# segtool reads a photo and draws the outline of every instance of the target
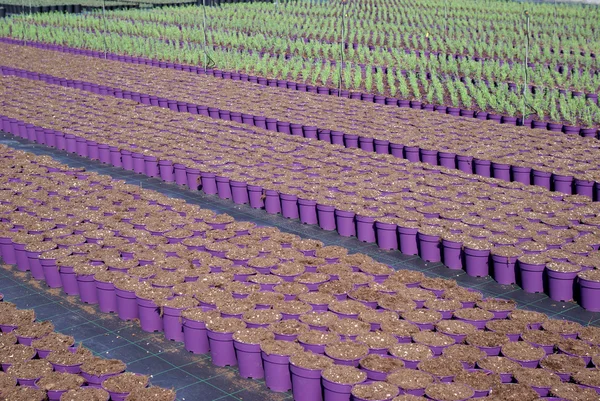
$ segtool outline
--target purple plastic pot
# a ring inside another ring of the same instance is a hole
[[[79,295],[79,291],[78,282],[75,274],[72,267],[66,266],[61,266],[59,270],[60,278],[62,283],[63,291],[68,295]]]
[[[165,306],[163,308],[163,327],[165,338],[172,341],[184,342],[184,335],[183,330],[182,319],[181,314],[184,308],[176,308]]]
[[[356,215],[356,225],[357,237],[359,241],[370,243],[374,243],[376,241],[375,228],[375,224],[374,217],[366,216]]]
[[[317,216],[316,201],[307,199],[298,198],[299,220],[304,224],[317,224],[318,222]]]
[[[545,269],[545,264],[530,264],[526,263],[518,262],[518,266],[520,281],[519,283],[523,290],[530,293],[544,293],[543,278],[543,273]]]
[[[123,372],[107,374],[99,376],[92,375],[81,371],[80,375],[88,382],[88,386],[97,388],[101,388],[101,384],[106,380],[111,377],[115,376]]]
[[[236,352],[233,343],[233,333],[225,333],[215,332],[207,329],[207,334],[209,341],[210,351],[213,364],[220,367],[229,366],[236,366],[237,364]]]
[[[516,284],[516,265],[517,257],[508,257],[496,255],[492,254],[493,268],[493,277],[499,284],[506,285]]]
[[[263,188],[259,186],[251,185],[247,185],[248,191],[248,195],[250,207],[257,209],[263,208],[264,206],[264,201],[262,197],[263,193]]]
[[[62,283],[60,275],[59,270],[56,264],[56,260],[52,259],[40,259],[40,263],[42,267],[46,284],[51,288],[58,288],[62,287]]]
[[[293,397],[295,401],[323,401],[323,392],[321,382],[321,376],[322,370],[308,369],[296,366],[290,363],[291,376]]]
[[[244,182],[239,181],[235,181],[229,180],[229,184],[231,188],[231,193],[233,202],[237,204],[244,204],[249,203],[249,199],[248,195],[247,184]]]
[[[588,280],[580,277],[578,281],[579,281],[579,302],[583,308],[589,311],[594,312],[600,312],[600,282]]]
[[[322,383],[324,391],[324,401],[349,401],[351,396],[351,392],[353,385],[345,384],[341,384],[332,382],[323,377],[322,378]]]
[[[532,180],[532,171],[531,167],[517,166],[512,165],[511,168],[511,172],[512,180],[526,185],[530,185]]]
[[[317,202],[317,213],[319,226],[321,229],[331,231],[336,229],[335,208],[334,206],[326,205],[322,205]]]
[[[548,296],[555,301],[569,301],[573,299],[574,292],[575,280],[579,271],[575,272],[557,272],[546,268],[545,272],[548,284]]]
[[[137,297],[138,311],[141,330],[148,332],[159,332],[163,330],[163,322],[160,307],[152,300],[145,299]]]
[[[423,233],[418,232],[417,237],[418,238],[419,256],[424,260],[428,262],[441,262],[441,242],[439,236],[422,234]]]
[[[291,219],[295,219],[299,218],[298,199],[296,195],[288,194],[283,194],[283,193],[279,195],[281,202],[281,212],[283,217]]]
[[[489,260],[490,250],[481,250],[471,249],[465,246],[464,250],[465,270],[469,276],[478,277],[486,277],[489,273]]]
[[[418,244],[417,237],[418,229],[414,228],[404,227],[398,226],[399,240],[400,251],[404,254],[409,255],[418,255]]]
[[[113,282],[104,282],[95,280],[96,291],[99,308],[103,313],[117,312],[117,298],[115,288]]]
[[[28,263],[32,277],[38,280],[44,280],[44,273],[39,258],[41,252],[37,252],[25,251],[28,258]]]
[[[380,249],[393,250],[398,249],[398,244],[397,225],[395,224],[376,221],[375,225],[377,237],[377,243]]]
[[[335,217],[338,234],[345,237],[356,236],[356,228],[354,218],[355,220],[355,213],[351,211],[347,211],[335,209]]]
[[[264,352],[261,352],[263,363],[265,378],[265,385],[271,390],[277,392],[285,392],[291,390],[292,386],[290,369],[289,356],[285,355],[269,355]]]
[[[236,353],[240,376],[245,378],[262,379],[265,375],[260,346],[259,344],[248,344],[239,342],[234,339],[233,343]]]
[[[186,350],[195,354],[201,354],[208,353],[210,349],[209,341],[206,328],[205,323],[184,318],[182,318],[182,323],[184,338],[184,346]]]
[[[76,275],[80,300],[85,303],[92,304],[98,304],[98,298],[96,290],[96,283],[94,279],[94,275]]]
[[[463,268],[462,251],[462,243],[447,240],[443,239],[442,242],[443,262],[448,268],[456,270],[460,270]]]
[[[265,192],[265,197],[264,201],[265,207],[265,211],[270,214],[276,214],[281,213],[281,205],[279,193],[275,190],[270,190],[266,189]]]
[[[115,292],[117,299],[117,311],[118,315],[121,320],[133,320],[139,318],[137,299],[135,292],[122,290],[118,288],[115,288]]]

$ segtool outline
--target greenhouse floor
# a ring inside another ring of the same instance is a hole
[[[46,288],[27,274],[6,267],[0,270],[0,291],[7,301],[14,302],[18,307],[35,309],[38,319],[52,321],[59,332],[74,336],[76,340],[105,358],[117,357],[127,363],[128,370],[150,375],[152,384],[177,390],[179,400],[198,400],[198,394],[202,394],[202,400],[241,400],[245,401],[262,400],[292,400],[291,393],[273,393],[266,388],[263,381],[256,381],[239,378],[235,368],[218,368],[210,364],[210,355],[193,355],[184,350],[183,344],[165,340],[162,333],[154,334],[143,332],[137,323],[122,322],[116,315],[100,313],[97,307],[83,304],[75,297],[68,297],[59,290]],[[81,167],[119,179],[209,208],[219,213],[227,213],[239,220],[251,221],[264,226],[274,226],[283,231],[320,240],[327,245],[341,245],[352,251],[366,254],[397,269],[402,268],[422,271],[428,275],[454,279],[461,285],[479,290],[486,296],[509,298],[515,300],[521,308],[543,312],[554,318],[567,318],[583,324],[600,326],[600,313],[587,312],[573,302],[555,302],[543,294],[529,294],[514,286],[501,286],[491,278],[472,278],[461,271],[457,272],[444,267],[441,263],[426,263],[417,257],[403,255],[397,251],[382,251],[374,244],[364,244],[353,238],[344,238],[333,232],[324,231],[316,226],[309,226],[277,216],[268,215],[262,210],[256,210],[198,192],[194,192],[154,179],[25,141],[8,134],[0,133],[0,143],[18,149],[41,155],[48,155],[72,167]]]

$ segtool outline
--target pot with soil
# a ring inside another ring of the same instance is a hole
[[[402,313],[402,318],[406,320],[411,323],[415,324],[421,330],[433,330],[435,326],[438,322],[442,320],[442,314],[436,311],[421,309],[417,309],[415,310]]]
[[[81,365],[87,360],[93,357],[92,352],[82,347],[73,352],[70,350],[62,350],[52,351],[45,359],[51,363],[55,372],[61,372],[77,374],[80,373]]]
[[[344,341],[348,340],[352,341],[356,339],[358,335],[369,333],[370,329],[370,324],[361,321],[357,319],[337,319],[329,328],[330,331],[335,333],[341,336]]]
[[[169,340],[174,341],[184,342],[185,339],[183,331],[183,327],[181,314],[184,310],[198,306],[198,301],[192,297],[186,296],[177,296],[169,300],[165,300],[159,305],[162,307],[163,319],[163,329],[165,337]]]
[[[425,388],[436,381],[434,377],[428,373],[419,370],[404,368],[391,373],[387,377],[386,382],[396,386],[405,394],[416,396],[423,396],[425,393]]]
[[[415,343],[425,345],[429,347],[433,351],[434,356],[438,356],[442,354],[443,350],[455,343],[455,340],[451,337],[441,333],[430,331],[423,331],[414,334],[412,338]]]
[[[544,292],[543,279],[543,274],[546,265],[549,261],[546,256],[539,254],[526,254],[519,257],[517,261],[517,265],[519,274],[519,280],[518,282],[524,291],[531,293],[540,293]]]
[[[598,346],[592,345],[582,340],[574,339],[564,339],[558,343],[558,350],[565,354],[573,357],[577,357],[581,358],[585,361],[587,366],[590,363],[593,356],[600,355],[600,349]]]
[[[124,401],[129,394],[136,389],[141,389],[147,387],[149,382],[148,376],[129,372],[125,372],[116,376],[113,376],[105,380],[102,384],[103,389],[109,392],[111,401]]]
[[[493,332],[506,335],[510,340],[510,341],[515,342],[519,340],[522,333],[526,331],[526,324],[518,321],[503,319],[499,319],[497,320],[492,320],[486,324],[486,329]]]
[[[493,265],[493,277],[499,284],[506,285],[516,284],[516,265],[517,259],[524,253],[521,249],[511,246],[497,246],[491,250]]]
[[[542,330],[527,330],[521,334],[521,339],[526,342],[535,347],[543,349],[547,355],[553,354],[555,349],[558,344],[563,338],[558,334],[557,334]]]
[[[561,383],[561,380],[559,376],[551,372],[544,369],[539,369],[521,368],[515,371],[513,375],[517,383],[526,384],[532,388],[542,397],[548,395],[550,388]]]
[[[265,377],[266,386],[273,391],[278,392],[285,392],[291,390],[292,386],[290,368],[290,357],[295,354],[305,352],[299,344],[287,341],[277,340],[264,340],[260,345]]]
[[[239,330],[246,328],[246,324],[241,320],[233,318],[226,318],[216,317],[206,322],[207,334],[209,340],[209,344],[212,361],[214,365],[222,367],[227,366],[237,366],[237,360],[235,350],[233,343],[233,334]]]
[[[40,359],[33,359],[28,361],[18,362],[13,364],[4,372],[16,378],[20,386],[35,387],[35,382],[46,375],[52,372],[52,366],[50,362]]]
[[[519,321],[525,323],[530,330],[539,330],[544,322],[548,320],[548,316],[543,313],[539,312],[516,309],[510,313],[508,317],[510,320]]]
[[[442,314],[442,319],[450,319],[455,311],[462,308],[462,304],[458,300],[436,299],[427,300],[424,305],[426,309],[434,310]]]
[[[561,384],[554,385],[550,388],[549,395],[551,397],[555,397],[559,400],[569,400],[592,401],[597,399],[598,395],[593,389],[580,386],[574,383],[559,383]]]
[[[371,331],[377,331],[381,329],[381,324],[385,321],[398,321],[398,314],[393,311],[384,311],[376,309],[366,310],[360,313],[358,318],[362,321],[369,323],[371,326]]]
[[[74,266],[73,270],[76,275],[79,296],[82,302],[90,304],[98,304],[98,298],[96,288],[96,283],[93,276],[97,273],[102,272],[107,270],[107,266],[103,265],[81,264]]]
[[[592,312],[596,312],[600,311],[600,270],[589,270],[578,273],[579,293],[579,302],[583,308]]]
[[[470,386],[462,383],[434,383],[426,387],[425,394],[429,399],[436,401],[463,401],[469,399],[474,396],[475,392]]]
[[[473,325],[464,321],[452,320],[442,320],[436,324],[435,328],[437,332],[444,334],[451,337],[457,344],[462,343],[468,334],[475,332],[478,329]]]
[[[40,389],[36,389],[32,387],[26,387],[18,386],[2,394],[3,398],[7,400],[16,401],[47,401],[47,395],[46,391]]]
[[[325,355],[326,355],[334,360],[336,364],[358,367],[360,359],[361,359],[368,355],[369,351],[369,347],[364,344],[348,340],[346,341],[330,344],[325,347]]]
[[[207,333],[206,322],[217,317],[220,317],[220,312],[216,310],[204,311],[200,308],[189,308],[181,312],[184,338],[184,346],[186,350],[195,354],[199,354],[208,353],[210,350],[209,341]]]
[[[307,323],[312,330],[327,331],[330,325],[339,319],[335,313],[331,312],[326,312],[314,311],[309,313],[304,314],[299,317],[299,320],[304,323]]]
[[[326,346],[328,345],[337,343],[341,341],[340,335],[332,332],[326,332],[318,330],[309,330],[309,331],[301,333],[298,335],[297,339],[299,343],[306,351],[313,352],[319,354],[324,354]]]
[[[585,369],[580,371],[579,371],[572,374],[572,380],[576,383],[594,390],[600,395],[600,370],[590,369]]]
[[[2,367],[2,370],[6,372],[13,364],[20,363],[30,360],[35,356],[36,352],[34,348],[32,347],[21,344],[15,344],[0,348],[0,363]]]
[[[501,349],[502,355],[510,359],[519,363],[522,367],[529,368],[537,368],[539,362],[546,354],[544,350],[533,346],[523,341],[511,342],[503,345]]]
[[[115,287],[116,301],[117,311],[118,315],[121,320],[131,320],[139,318],[139,314],[137,302],[136,291],[146,287],[146,283],[142,283],[137,279],[133,277],[120,277],[113,283]]]
[[[477,347],[472,345],[459,344],[455,344],[450,346],[443,351],[443,356],[460,361],[465,369],[473,369],[478,361],[485,359],[488,355],[486,353]]]
[[[352,366],[334,365],[324,369],[321,375],[322,378],[324,401],[349,401],[351,395],[352,387],[357,384],[363,383],[367,378],[367,374]]]
[[[547,278],[548,292],[548,296],[555,301],[569,301],[573,299],[574,294],[575,280],[581,269],[580,267],[569,263],[559,262],[551,262],[546,265],[545,273]]]
[[[36,351],[39,358],[44,359],[53,351],[66,351],[74,345],[74,339],[73,337],[53,332],[37,340],[33,341],[31,345],[35,348]]]
[[[432,350],[428,346],[420,344],[410,343],[400,343],[389,348],[389,353],[393,356],[403,361],[404,365],[408,368],[413,369],[417,368],[418,364],[422,361],[432,358],[434,355]]]
[[[310,292],[308,293],[300,294],[297,298],[298,300],[310,305],[312,307],[312,311],[322,312],[326,312],[328,309],[328,305],[334,301],[335,297],[332,295],[321,292]],[[319,274],[318,272],[313,274]]]
[[[239,372],[242,377],[247,378],[260,379],[264,377],[264,372],[260,346],[261,341],[274,340],[274,335],[270,330],[262,328],[256,328],[252,329],[245,329],[237,331],[233,334],[233,341],[239,368]]]
[[[512,382],[513,376],[513,372],[520,368],[520,365],[516,362],[504,357],[492,356],[493,357],[488,357],[478,361],[477,363],[477,367],[486,371],[499,374],[503,383],[508,383]]]
[[[465,340],[467,344],[477,346],[482,350],[487,353],[488,356],[495,356],[499,355],[502,346],[510,341],[506,335],[501,334],[492,332],[479,331],[468,335]]]
[[[358,384],[353,386],[351,392],[353,398],[352,399],[356,401],[391,401],[394,397],[398,395],[399,391],[398,387],[386,382],[378,381],[366,384]]]
[[[465,270],[469,276],[478,277],[484,277],[489,275],[489,265],[490,253],[493,246],[488,241],[476,239],[468,240],[463,242],[463,246]]]
[[[512,300],[509,300],[497,298],[489,298],[479,301],[475,304],[480,308],[493,313],[495,319],[506,319],[510,312],[516,309],[516,302]]]
[[[400,360],[391,356],[374,354],[371,354],[360,360],[359,365],[361,369],[367,373],[367,377],[371,380],[381,381],[385,381],[388,375],[400,369],[404,368],[404,363]]]
[[[27,324],[22,324],[17,328],[14,331],[19,343],[24,345],[31,346],[34,341],[42,338],[48,335],[54,331],[54,325],[48,321],[42,322],[34,322]]]
[[[457,374],[454,379],[454,383],[461,383],[470,386],[474,391],[474,398],[486,397],[490,392],[493,387],[502,384],[501,379],[499,375],[481,370],[472,370],[468,371],[464,371]]]
[[[567,320],[555,319],[550,319],[545,322],[542,325],[543,330],[558,334],[567,339],[576,339],[579,332],[583,330],[583,326],[576,322]]]
[[[334,365],[334,361],[323,355],[315,354],[311,352],[303,352],[294,354],[290,358],[290,368],[292,384],[292,389],[294,400],[301,401],[323,401],[323,392],[321,382],[321,377],[323,370]]]
[[[465,309],[460,309],[454,312],[454,318],[459,321],[465,322],[474,326],[478,329],[484,329],[486,324],[494,317],[494,313],[478,308],[467,308]]]
[[[89,386],[100,388],[103,382],[110,377],[115,376],[125,371],[126,367],[126,364],[119,360],[115,359],[106,359],[94,357],[86,360],[81,366],[81,376],[87,380]]]
[[[136,291],[137,302],[138,306],[138,313],[140,321],[140,326],[142,330],[149,332],[163,331],[163,320],[160,306],[168,297],[172,296],[172,290],[168,288],[162,288],[148,287],[143,289]]]
[[[451,382],[456,374],[464,370],[462,363],[454,359],[441,356],[442,357],[428,359],[420,362],[416,367],[420,370],[426,372],[432,375],[442,382]]]
[[[62,394],[63,394],[70,390],[80,388],[85,382],[84,378],[76,374],[56,372],[50,372],[40,379],[35,383],[37,388],[47,391],[49,401],[60,401]]]

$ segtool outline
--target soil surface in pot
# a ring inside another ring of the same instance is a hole
[[[467,385],[471,387],[475,390],[482,391],[490,390],[494,386],[501,384],[501,377],[497,374],[489,374],[484,371],[464,371],[458,373],[454,378],[454,383],[462,383]]]
[[[468,385],[460,383],[435,383],[426,387],[425,394],[430,398],[437,401],[460,401],[471,398],[474,394],[474,390]]]
[[[40,379],[36,383],[38,387],[47,391],[52,390],[69,390],[78,388],[85,383],[85,379],[79,375],[67,373],[55,372],[50,372]]]
[[[351,366],[341,365],[334,365],[325,369],[322,373],[322,377],[334,383],[343,384],[356,384],[365,381],[367,377],[366,373],[356,368]]]
[[[176,397],[176,393],[174,390],[157,387],[148,387],[150,388],[137,389],[133,390],[125,399],[125,401],[174,401]]]
[[[144,375],[137,374],[130,372],[126,372],[119,375],[111,377],[106,380],[102,383],[102,387],[108,391],[118,393],[129,393],[135,389],[140,388],[145,388],[148,384],[149,380],[148,376]]]
[[[363,368],[378,372],[389,373],[395,371],[404,367],[404,364],[401,360],[376,354],[371,354],[360,360],[360,366]]]
[[[94,359],[89,359],[84,362],[81,367],[81,371],[88,374],[95,376],[100,376],[108,374],[115,374],[123,372],[126,368],[126,364],[120,360],[114,359],[92,358]]]
[[[8,369],[7,373],[10,375],[19,379],[36,379],[42,377],[47,374],[53,371],[52,364],[44,359],[34,359],[29,361],[18,362],[14,364]]]
[[[427,386],[435,381],[433,376],[425,372],[417,370],[403,368],[389,374],[386,380],[387,382],[397,386],[402,389],[407,390],[413,390],[426,388]]]
[[[309,352],[301,352],[295,354],[290,357],[290,363],[298,367],[314,370],[322,370],[334,365],[334,361],[332,359],[326,356]]]
[[[460,372],[464,371],[463,365],[458,361],[454,359],[442,356],[443,357],[428,359],[420,362],[418,365],[419,370],[432,374],[436,376],[454,376]]]
[[[391,384],[384,382],[377,381],[372,383],[366,384],[358,384],[353,387],[351,393],[354,397],[360,398],[365,400],[378,401],[383,401],[388,400],[394,396],[398,395],[398,388]]]

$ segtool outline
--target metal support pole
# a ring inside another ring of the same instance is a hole
[[[107,59],[107,47],[106,36],[108,33],[107,25],[106,20],[105,0],[103,0],[102,7],[102,14],[104,29],[104,34],[101,36],[103,37],[104,53],[105,59]]]

